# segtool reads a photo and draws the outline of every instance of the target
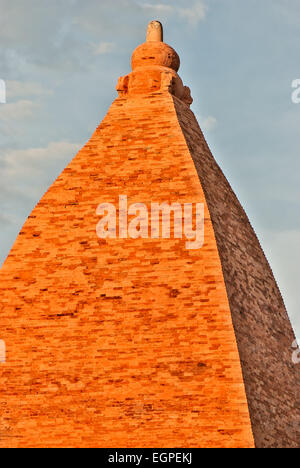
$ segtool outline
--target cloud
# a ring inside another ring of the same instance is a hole
[[[27,98],[32,96],[36,96],[47,95],[52,94],[52,91],[43,87],[40,83],[34,82],[25,82],[13,80],[6,81],[6,86],[7,98],[18,98],[23,97]]]
[[[172,12],[174,11],[174,7],[170,5],[162,4],[157,4],[143,3],[145,4],[140,4],[140,5],[142,8],[147,9],[158,12],[159,13]]]
[[[75,71],[83,71],[92,66],[91,56],[104,54],[110,52],[116,37],[124,42],[141,37],[141,27],[151,11],[155,15],[174,15],[194,26],[204,19],[206,10],[203,0],[198,0],[190,4],[181,0],[173,3],[164,1],[159,2],[149,1],[144,3],[140,0],[101,0],[101,2],[94,0],[87,0],[83,3],[76,0],[52,0],[48,2],[44,0],[16,0],[12,2],[8,0],[0,0],[2,15],[0,15],[0,40],[1,44],[0,59],[2,74],[1,78],[11,77],[16,80],[25,75],[23,71],[33,66],[44,72],[57,70],[70,72]],[[96,44],[96,49],[89,45]]]
[[[145,3],[139,5],[144,9],[150,10],[156,13],[162,13],[162,14],[166,13],[175,14],[181,18],[187,20],[191,26],[196,26],[199,22],[204,20],[206,13],[207,8],[203,1],[204,0],[199,0],[189,7],[181,7],[173,5],[172,6],[164,3],[159,4]]]
[[[16,150],[12,149],[4,151],[0,151],[0,172],[1,176],[0,197],[1,206],[0,219],[0,265],[10,247],[12,241],[21,227],[24,221],[38,201],[62,171],[77,153],[80,148],[79,144],[62,141],[49,143],[46,147],[30,148],[22,150]]]
[[[95,55],[103,55],[113,51],[115,48],[115,44],[112,42],[101,42],[97,45],[93,44],[92,47],[93,47],[93,51]]]
[[[1,104],[0,109],[0,131],[3,135],[11,137],[19,135],[19,125],[22,126],[25,120],[25,122],[34,116],[35,109],[38,107],[37,104],[29,100],[21,100],[19,101],[5,104]]]
[[[203,21],[206,15],[206,5],[202,2],[204,1],[197,1],[192,7],[188,8],[178,8],[178,14],[183,18],[187,20],[192,26],[196,26],[200,21]]]
[[[27,100],[21,100],[14,103],[10,103],[0,106],[0,122],[5,122],[27,118],[32,116],[35,108],[36,104],[31,101]]]
[[[14,224],[14,221],[9,217],[5,214],[0,213],[0,225],[1,229],[11,226]]]
[[[0,195],[1,208],[0,217],[0,264],[8,253],[13,241],[25,220],[32,210],[38,201],[70,161],[77,153],[80,148],[79,144],[73,143],[66,141],[49,142],[48,146],[24,149],[0,151],[0,172],[1,176]]]
[[[10,180],[15,183],[19,179],[25,180],[25,175],[28,179],[33,179],[38,175],[47,180],[49,173],[49,168],[56,166],[57,162],[60,161],[70,160],[76,154],[80,147],[79,144],[62,141],[49,143],[47,147],[23,149],[11,150],[6,151],[0,155],[0,161],[2,168],[3,180],[7,181]]]
[[[216,128],[217,124],[217,120],[216,118],[212,116],[209,116],[203,120],[202,119],[201,128],[202,126],[203,130],[210,131],[214,130]]]
[[[0,53],[2,73],[8,71],[11,76],[22,75],[24,67],[34,64],[40,68],[47,69],[60,68],[66,70],[80,67],[80,61],[78,57],[85,53],[85,59],[88,63],[88,43],[85,37],[81,35],[79,29],[74,23],[74,11],[80,11],[81,9],[76,0],[53,0],[49,3],[45,0],[16,0],[12,2],[8,0],[0,0],[1,4],[0,27],[0,35],[1,49]]]
[[[204,131],[209,132],[214,130],[217,126],[218,122],[217,123],[217,118],[211,115],[204,117],[196,111],[194,111],[195,116],[197,121],[199,124],[200,128]]]

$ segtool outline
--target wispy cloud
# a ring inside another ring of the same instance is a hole
[[[103,55],[112,52],[115,48],[115,43],[111,42],[101,42],[97,45],[92,43],[93,53],[96,55]]]
[[[206,15],[206,5],[202,2],[204,1],[198,1],[194,3],[194,5],[188,8],[178,8],[178,12],[179,16],[180,16],[188,21],[191,25],[196,26],[200,21],[204,20],[204,19]]]
[[[202,115],[196,112],[195,111],[195,116],[202,130],[205,131],[209,132],[214,130],[217,126],[218,123],[216,117],[215,117],[211,115],[205,117]]]
[[[34,96],[38,96],[52,94],[53,91],[44,87],[44,86],[39,83],[33,82],[26,82],[11,80],[6,81],[7,94],[7,98],[18,98],[22,97],[26,98]]]
[[[0,171],[1,175],[0,196],[1,209],[0,214],[0,264],[6,254],[7,254],[12,242],[24,221],[35,205],[63,169],[76,154],[78,152],[80,145],[66,141],[59,141],[50,143],[44,147],[40,147],[24,149],[13,149],[0,151]]]
[[[159,4],[143,3],[145,4],[141,4],[141,6],[142,8],[162,13],[168,12],[172,12],[176,9],[173,6],[165,4]]]
[[[4,104],[0,106],[0,131],[4,136],[13,135],[18,135],[19,131],[18,124],[23,124],[27,119],[31,119],[34,115],[35,111],[38,106],[37,104],[29,100],[20,100],[20,101]]]
[[[16,181],[18,177],[23,178],[25,174],[31,178],[41,173],[46,179],[48,175],[47,167],[50,167],[59,160],[71,159],[79,149],[80,145],[73,143],[62,141],[60,142],[51,142],[46,147],[17,150],[9,150],[1,154],[0,155],[0,161],[2,166],[2,173],[6,182],[10,178],[15,181]]]
[[[9,217],[5,214],[0,213],[0,225],[1,229],[5,228],[14,224],[14,221]]]
[[[29,100],[21,100],[16,102],[7,104],[0,107],[0,122],[5,122],[27,118],[32,116],[35,108],[36,104]]]
[[[208,117],[202,120],[201,123],[202,128],[207,131],[211,131],[215,129],[217,125],[217,120],[216,118],[212,116],[208,116]]]
[[[156,4],[150,3],[141,3],[140,5],[143,9],[147,9],[152,11],[156,13],[166,13],[175,14],[183,19],[187,20],[190,25],[195,26],[201,21],[205,19],[207,7],[203,0],[198,0],[188,7],[183,7],[161,3]]]

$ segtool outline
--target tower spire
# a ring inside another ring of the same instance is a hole
[[[147,42],[163,42],[163,27],[162,25],[159,21],[155,20],[149,23],[147,30]]]

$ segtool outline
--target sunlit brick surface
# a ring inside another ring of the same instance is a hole
[[[172,95],[165,92],[116,100],[92,138],[55,182],[29,217],[1,271],[0,312],[1,338],[6,341],[6,363],[0,366],[1,382],[0,446],[147,447],[250,447],[254,445],[240,361],[220,259],[210,216],[196,169],[178,119]],[[186,250],[184,240],[123,239],[101,240],[96,237],[97,205],[104,202],[118,203],[119,194],[128,195],[128,202],[205,202],[205,244],[201,250]],[[188,107],[183,103],[182,118],[189,118]]]

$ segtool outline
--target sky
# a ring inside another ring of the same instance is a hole
[[[130,57],[136,46],[145,41],[146,28],[149,20],[158,19],[164,24],[165,41],[175,48],[181,58],[180,76],[191,89],[194,102],[192,106],[212,151],[245,209],[266,253],[281,291],[296,334],[300,339],[300,284],[300,154],[300,105],[292,102],[292,82],[300,77],[299,58],[300,30],[299,26],[300,0],[176,0],[172,1],[138,0],[0,0],[0,79],[6,82],[6,104],[0,104],[0,266],[5,259],[28,215],[46,190],[89,138],[104,116],[117,95],[115,88],[118,78],[130,72]]]

